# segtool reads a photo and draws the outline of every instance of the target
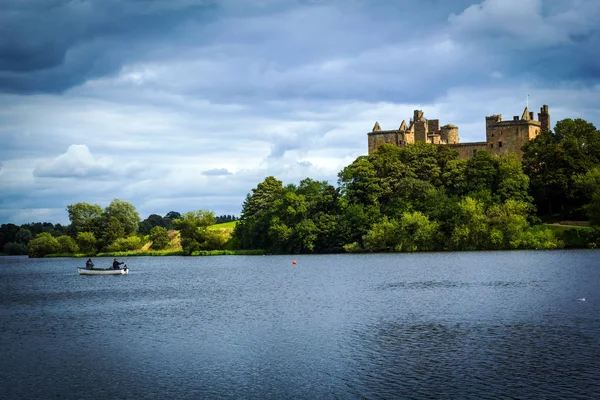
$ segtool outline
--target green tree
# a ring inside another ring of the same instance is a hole
[[[373,252],[382,252],[393,251],[399,243],[399,237],[400,225],[398,221],[393,219],[391,220],[386,216],[384,216],[381,221],[374,224],[372,226],[363,237],[363,241],[365,250]]]
[[[138,230],[138,225],[140,221],[139,215],[131,203],[117,199],[114,199],[104,211],[104,219],[108,222],[112,218],[116,218],[120,223],[124,231],[124,235],[118,237],[134,235]]]
[[[529,194],[529,178],[524,172],[520,161],[515,154],[511,154],[511,155],[500,158],[498,164],[498,183],[495,195],[500,203],[504,202],[510,199],[527,203],[532,203],[533,199]]]
[[[7,224],[2,224],[0,227],[0,246],[4,247],[5,244],[17,241],[16,240],[16,235],[21,228],[15,224],[9,223]]]
[[[12,255],[27,255],[28,253],[28,249],[26,245],[21,243],[13,242],[8,242],[3,246],[3,250],[5,254]]]
[[[179,212],[171,211],[165,215],[163,219],[164,223],[164,227],[168,230],[174,229],[173,228],[173,221],[178,218],[180,218],[181,214]]]
[[[79,232],[76,237],[76,242],[82,252],[86,254],[92,254],[96,252],[97,240],[92,232]]]
[[[74,254],[78,252],[79,251],[79,247],[78,246],[73,238],[67,235],[61,235],[56,238],[59,244],[59,248],[58,252],[63,253],[67,253]]]
[[[74,236],[75,235],[80,232],[93,232],[98,237],[100,237],[102,230],[102,220],[103,210],[99,205],[82,202],[80,202],[66,207],[71,225],[71,230]]]
[[[122,223],[118,218],[114,216],[110,216],[107,221],[104,230],[103,235],[103,239],[105,246],[109,245],[118,239],[126,236],[126,233]]]
[[[215,217],[212,211],[199,210],[183,213],[181,217],[173,221],[175,228],[180,231],[181,244],[183,251],[190,256],[194,251],[203,250],[209,250],[210,244],[209,246],[210,238],[214,234],[207,229],[209,226],[214,224]]]
[[[159,215],[155,214],[151,214],[144,220],[139,224],[138,228],[138,232],[144,235],[148,235],[154,227],[166,227],[169,221],[165,221],[163,217]]]
[[[525,234],[529,227],[527,219],[530,208],[530,204],[522,201],[508,199],[505,203],[492,205],[487,212],[489,235],[488,243],[486,247],[490,249],[512,249],[523,248],[526,241]]]
[[[43,232],[38,234],[35,238],[30,241],[28,246],[29,250],[29,257],[33,258],[42,257],[49,254],[57,253],[60,249],[60,244],[57,239],[50,234],[51,233]]]
[[[156,226],[151,229],[149,234],[149,238],[152,242],[152,248],[157,250],[161,250],[165,248],[169,243],[168,232],[166,228],[160,226]]]
[[[242,249],[267,249],[271,247],[271,241],[267,234],[271,227],[271,220],[275,216],[276,204],[276,200],[281,199],[285,191],[282,182],[269,175],[263,182],[258,184],[256,188],[252,189],[252,194],[248,194],[242,208],[242,212],[239,220],[234,229],[233,235],[239,240],[239,244]]]
[[[27,245],[29,242],[33,237],[33,236],[30,230],[25,228],[20,228],[16,235],[15,236],[15,242],[20,244]]]
[[[587,200],[576,184],[575,179],[577,175],[584,174],[589,170],[600,165],[600,135],[597,129],[591,124],[581,119],[566,119],[558,122],[554,131],[543,132],[534,139],[524,145],[523,166],[525,173],[529,176],[531,192],[540,215],[557,215],[563,218],[578,218],[583,217],[585,212],[583,208]]]
[[[416,251],[427,251],[434,250],[436,246],[436,238],[438,231],[438,223],[434,221],[430,221],[427,217],[420,212],[416,211],[411,213],[404,213],[400,221],[398,233],[399,241],[395,248],[396,251],[405,251],[409,252]]]
[[[590,220],[591,224],[600,227],[600,167],[596,167],[591,169],[584,174],[581,174],[575,177],[575,183],[585,195],[589,199],[587,203],[584,207]]]
[[[454,227],[450,239],[450,244],[453,250],[479,250],[486,249],[486,245],[488,238],[488,227],[484,204],[480,201],[469,197],[466,197],[458,203],[457,213],[454,219]]]

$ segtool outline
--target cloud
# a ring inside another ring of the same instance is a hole
[[[66,152],[51,160],[47,160],[39,162],[33,171],[33,176],[37,178],[67,178],[106,179],[124,176],[131,178],[137,177],[145,171],[145,166],[136,161],[128,162],[108,157],[95,158],[86,145],[70,145]]]
[[[231,171],[230,173],[226,168],[215,168],[217,169],[213,169],[202,171],[203,176],[204,175],[213,176],[221,176],[232,175]]]
[[[239,214],[245,195],[269,174],[288,184],[308,177],[335,183],[338,172],[367,150],[367,134],[376,120],[386,129],[396,128],[418,108],[428,117],[459,125],[461,142],[485,140],[485,114],[521,115],[528,92],[531,110],[548,103],[553,122],[565,117],[579,117],[600,125],[600,59],[595,55],[600,44],[596,20],[600,19],[600,4],[576,0],[539,1],[411,0],[392,2],[385,0],[265,0],[257,3],[237,0],[151,0],[147,1],[121,0],[66,1],[62,0],[0,1],[0,104],[0,194],[2,221],[27,222],[33,215],[47,215],[48,221],[66,223],[65,206],[82,200],[106,206],[116,197],[133,203],[142,216],[207,208],[219,214]]]
[[[48,162],[42,162],[38,164],[33,173],[37,177],[49,177],[62,178],[75,177],[82,178],[99,177],[109,173],[109,163],[105,160],[95,160],[93,156],[86,145],[71,145],[65,153]]]

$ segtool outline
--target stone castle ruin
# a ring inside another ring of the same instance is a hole
[[[422,110],[415,110],[409,126],[403,121],[397,130],[382,130],[377,121],[374,126],[372,131],[368,133],[368,154],[374,151],[380,144],[387,143],[400,147],[419,142],[431,143],[435,145],[447,145],[458,152],[460,158],[471,158],[476,151],[482,150],[487,151],[494,155],[502,156],[514,153],[521,159],[523,154],[521,148],[524,143],[534,138],[542,131],[550,129],[550,117],[547,104],[539,110],[537,122],[534,118],[534,112],[529,112],[526,106],[521,117],[515,115],[512,120],[502,121],[502,114],[486,116],[486,142],[479,142],[459,143],[458,126],[447,124],[440,127],[439,119],[425,119]]]

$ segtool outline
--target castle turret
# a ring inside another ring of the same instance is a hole
[[[459,139],[458,128],[456,125],[450,124],[448,124],[441,127],[441,137],[442,141],[444,141],[448,144],[455,144],[459,143]]]
[[[538,113],[538,121],[540,122],[541,126],[541,131],[546,131],[550,130],[550,116],[548,112],[548,107],[547,105],[543,105],[540,110],[540,113]]]
[[[374,126],[372,130],[373,132],[377,132],[382,131],[382,130],[378,122],[376,121]]]

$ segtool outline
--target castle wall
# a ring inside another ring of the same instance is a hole
[[[472,158],[475,151],[487,151],[487,142],[471,142],[469,143],[465,143],[447,144],[451,149],[457,151],[460,159],[465,159]]]
[[[400,145],[399,131],[393,130],[391,131],[384,131],[372,132],[368,134],[368,152],[370,153],[376,149],[380,145],[384,143],[392,144],[398,146]]]

